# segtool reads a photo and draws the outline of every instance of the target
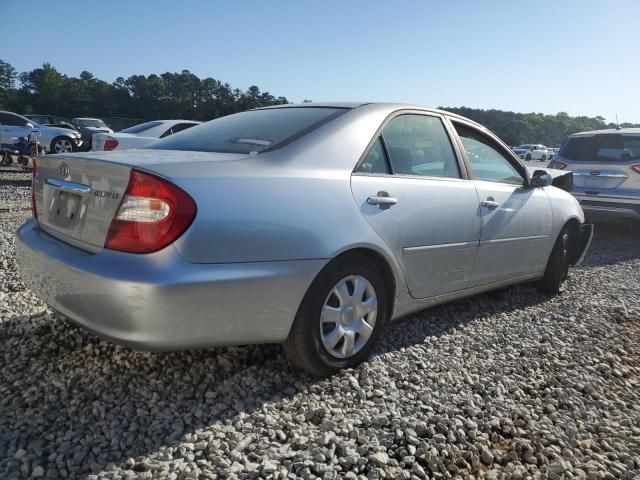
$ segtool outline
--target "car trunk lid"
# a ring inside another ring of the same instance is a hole
[[[37,159],[37,178],[35,184],[35,202],[38,222],[43,230],[66,242],[89,251],[97,251],[102,248],[111,222],[118,209],[129,180],[131,167],[123,164],[89,161],[77,156],[48,155]]]

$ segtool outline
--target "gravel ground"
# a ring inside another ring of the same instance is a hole
[[[622,227],[599,225],[586,265],[574,270],[563,295],[553,298],[524,285],[434,308],[392,324],[372,359],[364,366],[318,381],[290,367],[278,345],[224,348],[175,354],[138,353],[101,341],[48,310],[17,278],[12,232],[29,216],[28,175],[6,167],[0,174],[0,478],[283,478],[408,479],[437,478],[607,478],[640,479],[640,296],[640,236]]]

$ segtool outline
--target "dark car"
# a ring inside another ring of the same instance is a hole
[[[113,133],[113,131],[103,120],[95,118],[75,118],[70,121],[81,133],[83,141],[83,150],[90,150],[92,142],[93,135],[97,133]]]

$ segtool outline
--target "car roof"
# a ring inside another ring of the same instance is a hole
[[[356,109],[366,107],[384,109],[388,110],[389,114],[398,110],[416,110],[440,114],[468,122],[487,131],[486,127],[466,117],[454,113],[439,109],[412,104],[388,102],[365,102],[329,101],[327,102],[310,102],[302,103],[282,104],[259,108],[254,110],[259,110],[283,108],[296,108],[309,107],[332,108],[339,108]]]
[[[599,134],[623,134],[640,135],[640,128],[634,128],[604,129],[589,131],[575,133],[569,136],[571,137],[586,136],[591,136]]]
[[[103,120],[99,118],[87,117],[74,117],[73,120],[98,120],[102,121]]]

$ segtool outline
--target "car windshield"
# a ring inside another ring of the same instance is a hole
[[[589,162],[604,161],[634,161],[640,159],[640,135],[604,134],[599,135],[570,137],[560,151],[560,156],[570,160]]]
[[[219,118],[194,127],[175,135],[154,143],[150,148],[157,149],[252,154],[274,149],[299,138],[325,123],[330,121],[348,110],[344,108],[312,107],[296,107],[294,108],[277,108],[247,111]]]
[[[523,144],[525,145],[521,145],[516,148],[523,149],[528,149],[532,147],[532,145],[530,144]]]
[[[135,134],[143,132],[162,124],[162,122],[158,121],[150,121],[130,127],[121,131],[121,133],[126,133]]]
[[[106,128],[107,126],[102,120],[98,119],[81,119],[76,122],[82,127],[99,127]]]

